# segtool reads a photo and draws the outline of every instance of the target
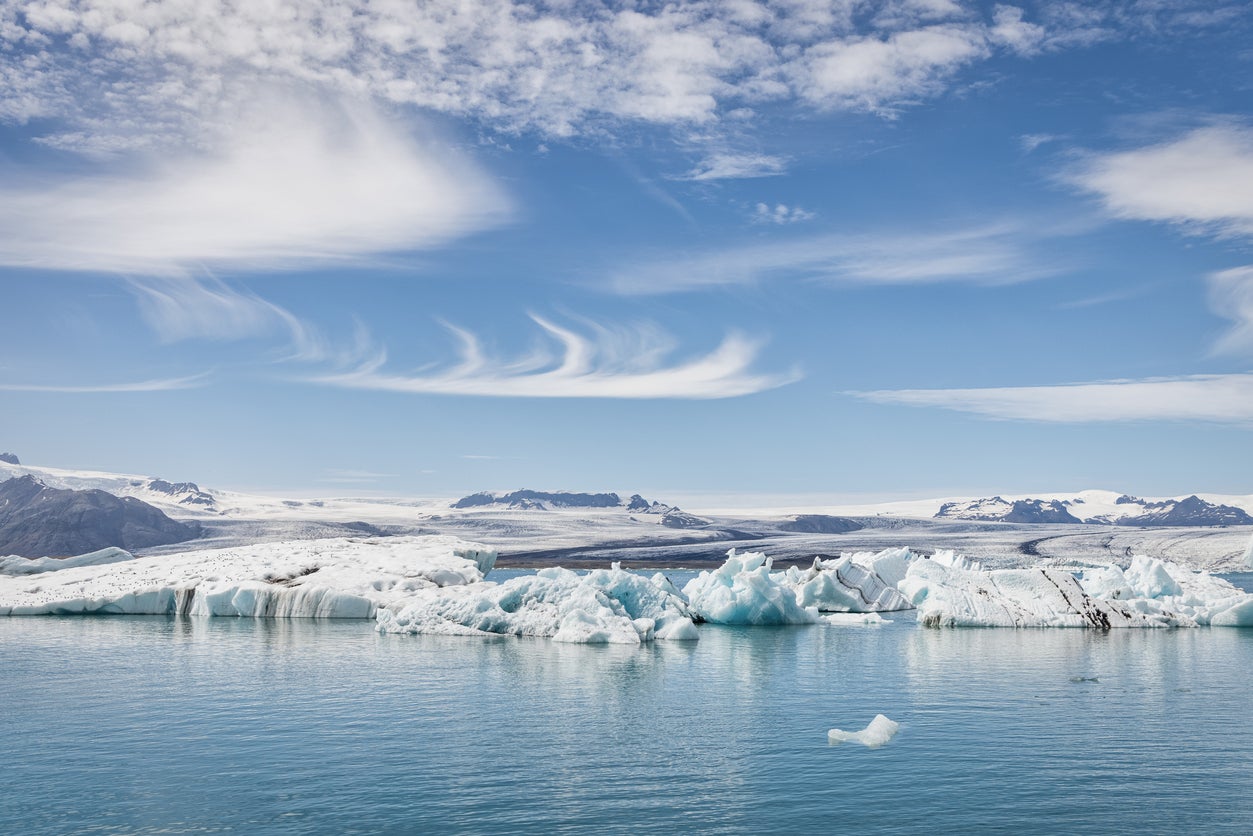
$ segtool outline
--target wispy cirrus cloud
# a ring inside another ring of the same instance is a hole
[[[753,394],[799,380],[799,371],[772,374],[752,372],[761,343],[738,334],[730,334],[715,350],[701,357],[677,362],[666,362],[674,347],[672,339],[654,328],[615,329],[585,322],[591,337],[533,315],[550,344],[510,360],[489,359],[473,332],[449,326],[459,343],[459,363],[442,371],[406,374],[385,371],[386,355],[383,351],[356,369],[306,378],[307,382],[344,388],[422,394],[536,398],[717,399]]]
[[[955,389],[916,389],[857,391],[845,393],[875,403],[947,409],[997,419],[1060,423],[1155,421],[1191,421],[1253,426],[1253,373],[1119,380],[1038,386]]]
[[[209,376],[208,372],[196,375],[174,378],[153,379],[142,381],[95,384],[74,384],[16,383],[0,382],[0,391],[43,393],[83,394],[102,393],[136,393],[157,392],[197,388],[208,384]]]
[[[776,176],[784,174],[786,170],[787,160],[781,157],[757,153],[721,153],[711,155],[687,173],[673,178],[677,180],[700,181],[708,181],[730,179],[746,179]]]
[[[1232,321],[1233,325],[1219,338],[1214,347],[1215,353],[1253,356],[1253,266],[1244,266],[1214,273],[1208,277],[1210,307],[1216,314]]]
[[[909,234],[889,233],[822,235],[726,248],[647,261],[620,268],[608,277],[610,288],[622,294],[650,294],[679,292],[723,286],[745,286],[772,280],[799,279],[854,284],[916,284],[958,281],[1005,284],[1045,277],[1065,269],[1055,255],[1046,254],[1040,245],[1045,232],[1007,224],[972,227],[942,232]]]

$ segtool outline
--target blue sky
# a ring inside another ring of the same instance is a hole
[[[1182,1],[966,5],[948,0],[522,4],[498,0],[350,3],[0,2],[0,443],[34,464],[149,473],[223,487],[311,492],[437,495],[521,487],[696,493],[913,495],[1111,488],[1149,495],[1252,492],[1253,431],[1253,13],[1244,6]]]

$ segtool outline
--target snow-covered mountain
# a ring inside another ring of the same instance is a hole
[[[616,492],[586,493],[562,491],[551,492],[523,489],[505,493],[483,492],[475,493],[452,502],[450,508],[458,510],[491,508],[528,511],[573,510],[609,510],[620,509],[629,514],[657,515],[661,525],[671,528],[698,528],[708,525],[709,521],[670,505],[656,501],[651,502],[637,493],[624,500]]]
[[[951,519],[1039,524],[1079,524],[1084,521],[1071,514],[1068,508],[1069,503],[1061,500],[1021,499],[1010,501],[998,496],[964,502],[948,502],[943,504],[934,517],[941,519]]]
[[[1127,526],[1186,526],[1253,525],[1253,517],[1242,506],[1204,499],[1196,495],[1158,500],[1148,500],[1124,494],[1116,495],[1102,491],[1088,491],[1067,497],[1024,498],[1008,499],[999,496],[969,500],[944,502],[934,517],[941,519],[1026,523],[1101,524]]]

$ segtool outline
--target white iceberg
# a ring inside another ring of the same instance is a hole
[[[857,553],[826,561],[816,558],[809,569],[790,568],[782,574],[781,582],[792,589],[801,607],[814,607],[825,613],[868,613],[911,609],[912,605],[897,590],[897,584],[904,578],[909,564],[915,558],[907,547],[872,553]]]
[[[1194,573],[1178,565],[1137,556],[1126,571],[1111,566],[1085,571],[1082,580],[1067,572],[1043,568],[991,570],[960,568],[960,561],[922,559],[912,564],[898,589],[918,608],[918,621],[928,627],[1085,627],[1101,629],[1151,627],[1236,626],[1253,625],[1253,596],[1208,573]]]
[[[899,730],[900,726],[898,722],[891,720],[882,714],[877,714],[865,729],[853,732],[837,729],[830,729],[828,733],[828,743],[837,744],[844,742],[857,742],[869,748],[879,748],[892,739]]]
[[[379,610],[377,620],[380,632],[399,633],[473,635],[497,634],[548,637],[560,642],[636,644],[655,639],[698,640],[698,634],[685,601],[668,585],[625,571],[616,564],[610,570],[595,570],[582,575],[563,568],[549,568],[497,584],[488,582],[467,587],[426,591],[413,596],[401,607]]]
[[[1097,599],[1119,601],[1147,617],[1163,619],[1188,619],[1199,625],[1226,626],[1253,626],[1253,594],[1242,591],[1229,582],[1205,572],[1194,572],[1176,563],[1136,555],[1127,569],[1111,566],[1085,570],[1080,581],[1085,592]]]
[[[139,558],[103,565],[82,566],[34,576],[0,578],[0,615],[81,614],[181,614],[214,616],[372,618],[378,609],[400,603],[418,590],[478,583],[495,563],[495,551],[451,537],[342,538],[283,542]]]
[[[818,608],[800,605],[794,590],[784,579],[783,573],[771,574],[772,560],[762,553],[752,552],[739,553],[731,548],[724,564],[714,571],[703,571],[684,586],[683,593],[687,598],[692,612],[702,620],[712,623],[731,625],[768,625],[817,623]]]
[[[85,554],[66,558],[52,558],[48,557],[28,558],[14,555],[0,558],[0,575],[31,575],[87,566],[106,565],[135,559],[132,554],[122,549],[115,547],[109,547]]]

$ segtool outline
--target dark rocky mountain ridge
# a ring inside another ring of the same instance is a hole
[[[173,521],[157,508],[132,497],[121,498],[101,490],[66,490],[49,488],[33,476],[27,475],[10,479],[0,484],[0,555],[19,555],[24,557],[73,556],[115,546],[129,551],[190,540],[200,535],[199,525]]]

